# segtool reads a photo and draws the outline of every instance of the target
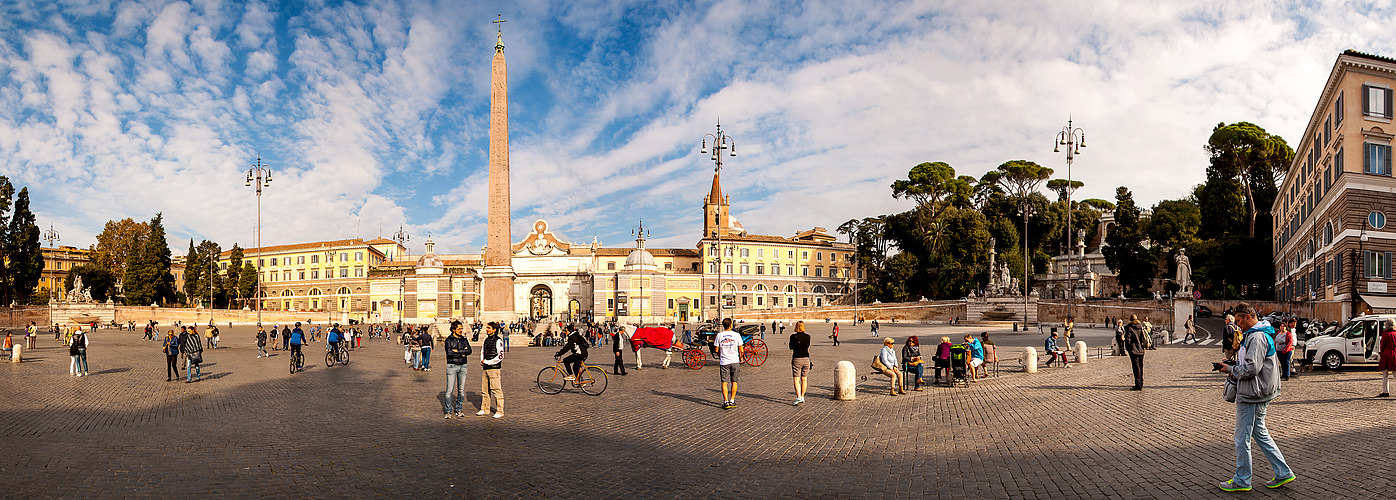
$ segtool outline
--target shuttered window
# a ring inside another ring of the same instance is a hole
[[[1383,144],[1364,143],[1364,173],[1389,176],[1391,175],[1391,146]]]
[[[1343,98],[1343,94],[1340,93],[1336,99],[1334,107],[1335,107],[1335,125],[1338,125],[1342,123],[1344,117]]]
[[[1391,89],[1366,85],[1362,85],[1364,95],[1363,104],[1363,109],[1364,115],[1371,116],[1377,116],[1385,118],[1392,118],[1392,112]]]

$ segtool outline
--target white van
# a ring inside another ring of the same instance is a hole
[[[1310,338],[1305,341],[1305,363],[1319,362],[1328,370],[1335,370],[1347,363],[1376,363],[1378,359],[1378,341],[1383,321],[1396,321],[1396,315],[1390,314],[1360,316],[1330,334]]]

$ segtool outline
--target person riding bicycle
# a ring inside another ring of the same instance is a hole
[[[344,339],[344,337],[337,322],[328,330],[327,339],[328,349],[332,352],[337,352],[340,348],[340,344]]]
[[[562,360],[567,373],[567,380],[574,380],[576,374],[580,372],[581,366],[588,356],[588,343],[575,326],[569,326],[568,329],[570,333],[563,347],[554,355],[555,359],[560,357],[565,353],[572,353]]]
[[[305,335],[301,327],[301,323],[296,321],[295,327],[291,332],[288,338],[292,357],[302,355],[301,347],[305,340]]]

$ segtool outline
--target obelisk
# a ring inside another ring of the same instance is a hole
[[[489,139],[489,192],[487,244],[483,258],[481,319],[488,321],[516,319],[514,309],[514,284],[515,274],[512,268],[512,241],[511,237],[509,141],[508,132],[507,70],[502,41],[502,30],[499,30],[492,66],[490,120]]]

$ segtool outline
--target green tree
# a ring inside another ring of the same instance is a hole
[[[10,286],[11,294],[3,298],[6,304],[15,301],[31,303],[38,299],[34,297],[34,292],[40,280],[43,268],[43,259],[39,243],[40,231],[35,221],[35,216],[30,210],[28,187],[21,189],[14,203],[14,210],[4,236],[5,256],[9,261],[6,279]]]
[[[229,309],[240,307],[242,299],[248,296],[241,294],[241,273],[243,268],[244,250],[235,243],[229,253],[229,260],[225,274],[224,282],[228,305]]]
[[[186,255],[184,278],[184,288],[186,291],[183,303],[192,306],[196,305],[197,299],[202,296],[196,291],[205,289],[204,280],[204,275],[207,268],[201,262],[199,253],[193,239],[191,237]]]
[[[1275,195],[1275,178],[1285,172],[1293,159],[1295,153],[1280,136],[1268,134],[1263,128],[1248,122],[1239,122],[1231,125],[1218,124],[1209,138],[1206,148],[1210,156],[1209,178],[1234,179],[1238,182],[1246,203],[1247,236],[1254,238],[1257,233],[1258,206],[1267,213]]]
[[[127,263],[124,281],[127,304],[169,303],[175,299],[173,277],[170,272],[171,254],[163,225],[163,215],[158,213],[149,223],[149,234],[140,244],[139,251],[133,253],[133,258]]]
[[[81,276],[84,287],[90,288],[93,299],[99,301],[105,301],[110,297],[110,293],[115,282],[115,277],[108,269],[100,267],[94,264],[89,263],[76,265],[71,268],[63,284],[63,290],[71,290],[75,278]]]
[[[218,260],[221,255],[221,247],[216,243],[204,240],[193,250],[198,260],[190,263],[186,270],[186,276],[196,265],[201,278],[198,284],[198,288],[192,288],[186,284],[185,291],[191,301],[200,301],[206,307],[213,308],[218,307],[220,303],[225,302],[226,295],[224,290],[223,277],[218,268]]]
[[[137,222],[130,218],[117,221],[108,221],[105,225],[103,231],[96,236],[97,242],[93,247],[90,261],[95,265],[108,269],[124,277],[127,267],[134,256],[141,250],[143,243],[149,235],[149,225],[144,222]]]
[[[1192,199],[1181,199],[1179,200],[1162,200],[1154,206],[1146,228],[1146,234],[1151,241],[1157,244],[1173,248],[1184,247],[1193,241],[1200,225],[1200,209]]]
[[[3,243],[5,239],[4,231],[8,228],[8,215],[12,205],[14,190],[13,186],[6,176],[0,176],[0,305],[8,305],[12,289],[8,263],[10,259],[7,249]]]
[[[258,278],[258,273],[252,262],[249,260],[243,263],[242,271],[239,274],[239,284],[238,288],[241,297],[248,298],[255,298]],[[254,300],[252,307],[256,308]]]
[[[1155,259],[1150,250],[1143,245],[1145,238],[1140,217],[1140,211],[1134,203],[1131,192],[1125,187],[1117,187],[1115,218],[1116,226],[1106,237],[1108,245],[1102,250],[1108,266],[1116,272],[1117,279],[1127,296],[1136,297],[1148,297],[1155,271]]]

